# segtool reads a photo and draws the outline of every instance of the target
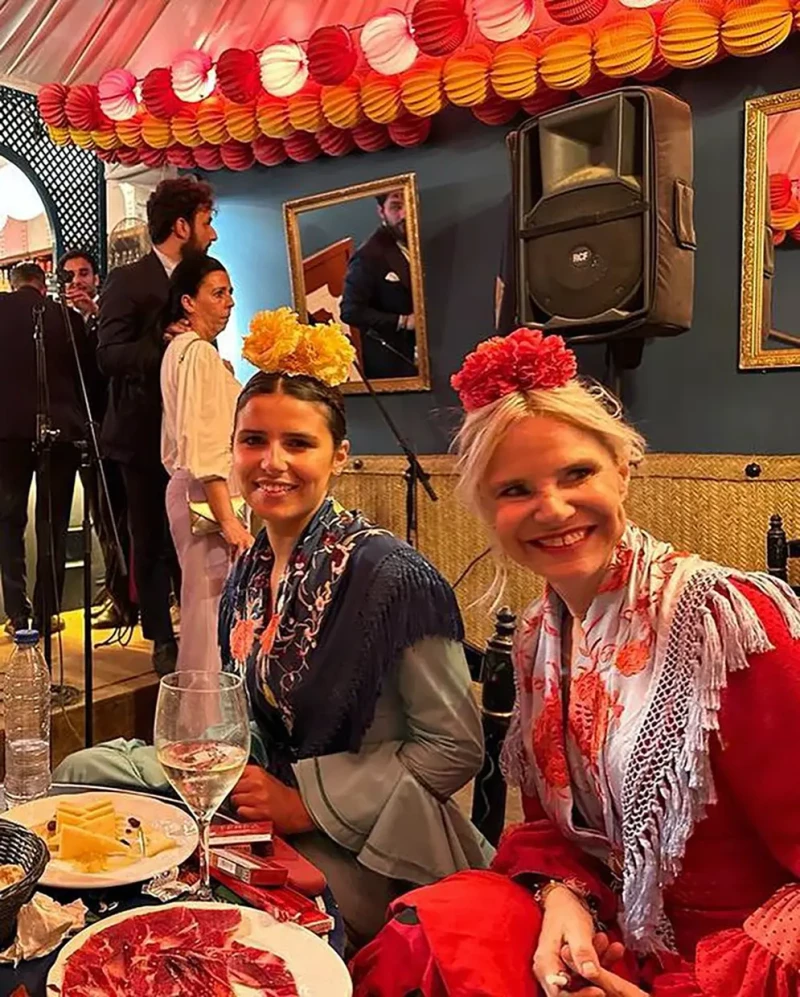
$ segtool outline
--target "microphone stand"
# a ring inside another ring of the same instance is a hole
[[[382,347],[400,359],[412,368],[415,374],[418,373],[418,367],[416,363],[387,342],[377,333],[373,329],[369,328],[365,330],[366,336],[374,341],[379,343]]]

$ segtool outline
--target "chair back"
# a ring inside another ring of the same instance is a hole
[[[794,558],[800,558],[800,540],[789,540],[783,526],[782,517],[774,513],[770,518],[770,523],[766,538],[766,556],[768,573],[788,583],[788,560]],[[800,586],[792,586],[796,594],[800,595]]]

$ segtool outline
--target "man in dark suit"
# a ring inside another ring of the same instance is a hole
[[[66,556],[66,543],[75,477],[81,456],[75,443],[85,438],[85,419],[80,398],[75,358],[60,307],[46,296],[45,274],[37,264],[21,264],[11,273],[12,293],[0,294],[0,349],[7,374],[0,414],[0,571],[5,609],[9,619],[6,630],[25,629],[32,614],[35,628],[42,629],[44,621],[58,612],[63,590]],[[41,316],[51,428],[59,433],[49,447],[49,488],[44,477],[45,465],[33,446],[37,438],[37,364],[34,331],[37,316]],[[37,485],[35,520],[37,548],[37,567],[33,606],[27,596],[25,552],[25,535],[30,485],[35,474]],[[81,316],[70,312],[71,327],[85,372],[93,364]],[[52,542],[52,564],[47,557]]]
[[[171,273],[187,251],[206,251],[217,236],[212,224],[213,192],[208,184],[186,177],[161,181],[147,203],[148,227],[153,250],[136,263],[118,268],[110,273],[100,300],[98,362],[101,370],[110,380],[109,398],[100,439],[105,455],[120,463],[127,493],[134,577],[138,594],[143,635],[153,642],[153,665],[160,675],[174,670],[178,649],[170,615],[170,590],[179,591],[180,575],[166,515],[165,496],[168,478],[160,457],[161,403],[159,371],[165,344],[158,326],[159,313],[166,302]]]
[[[368,379],[410,377],[417,374],[415,354],[416,341],[414,307],[411,288],[410,264],[407,245],[404,191],[398,190],[377,197],[380,226],[349,260],[340,312],[342,321],[360,331],[363,372]]]

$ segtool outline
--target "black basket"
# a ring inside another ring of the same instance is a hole
[[[30,900],[49,860],[49,852],[43,840],[25,828],[9,821],[0,819],[0,865],[11,864],[18,864],[27,872],[23,879],[5,889],[0,889],[0,946],[4,947],[13,939],[17,916],[21,907]]]

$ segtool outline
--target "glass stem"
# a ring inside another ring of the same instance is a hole
[[[200,840],[199,857],[199,864],[201,892],[204,898],[210,898],[211,894],[210,877],[210,865],[209,844],[210,818],[206,817],[198,817],[197,820]]]

